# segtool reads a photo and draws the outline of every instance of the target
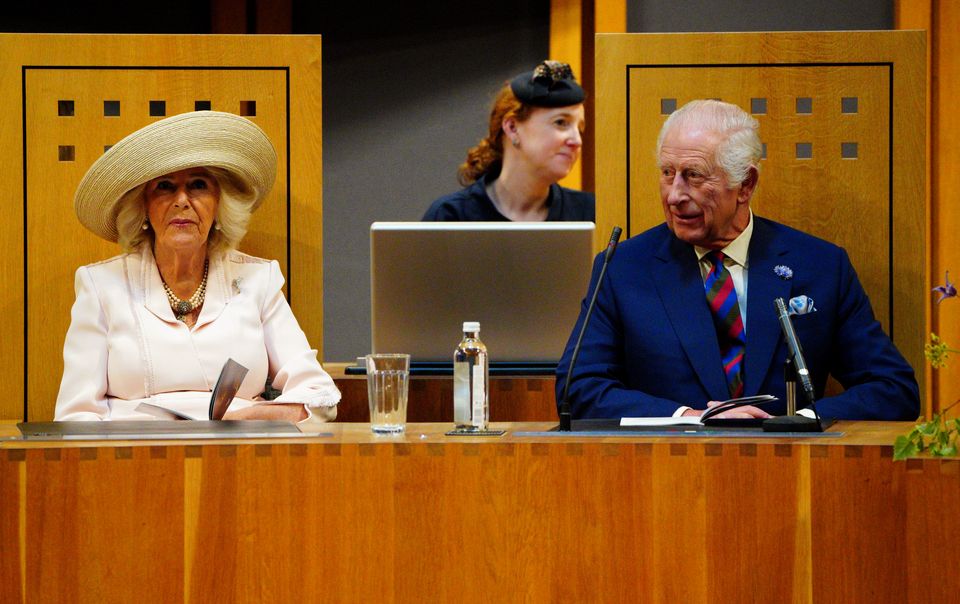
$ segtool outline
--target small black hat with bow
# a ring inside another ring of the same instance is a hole
[[[527,104],[539,107],[560,107],[574,105],[584,102],[585,94],[583,89],[576,81],[571,68],[568,64],[556,61],[548,61],[541,62],[533,71],[523,73],[512,79],[510,86],[515,96],[521,101]]]

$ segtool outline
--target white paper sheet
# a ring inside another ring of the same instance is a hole
[[[621,419],[620,426],[644,426],[651,427],[685,425],[702,425],[699,416],[680,416],[678,417],[625,417]]]

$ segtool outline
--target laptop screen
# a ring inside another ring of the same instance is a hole
[[[463,321],[480,321],[480,338],[487,346],[491,362],[557,362],[576,320],[587,288],[593,256],[593,222],[510,223],[458,222],[417,223],[378,222],[371,225],[371,266],[372,352],[410,353],[414,362],[450,361],[461,336]]]

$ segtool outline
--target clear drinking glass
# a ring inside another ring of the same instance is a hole
[[[402,433],[405,429],[407,410],[410,354],[378,354],[365,355],[371,430],[376,433]]]

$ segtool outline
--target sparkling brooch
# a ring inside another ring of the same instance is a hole
[[[785,265],[776,265],[773,270],[775,274],[779,277],[784,280],[790,280],[793,276],[793,272],[791,268]]]

